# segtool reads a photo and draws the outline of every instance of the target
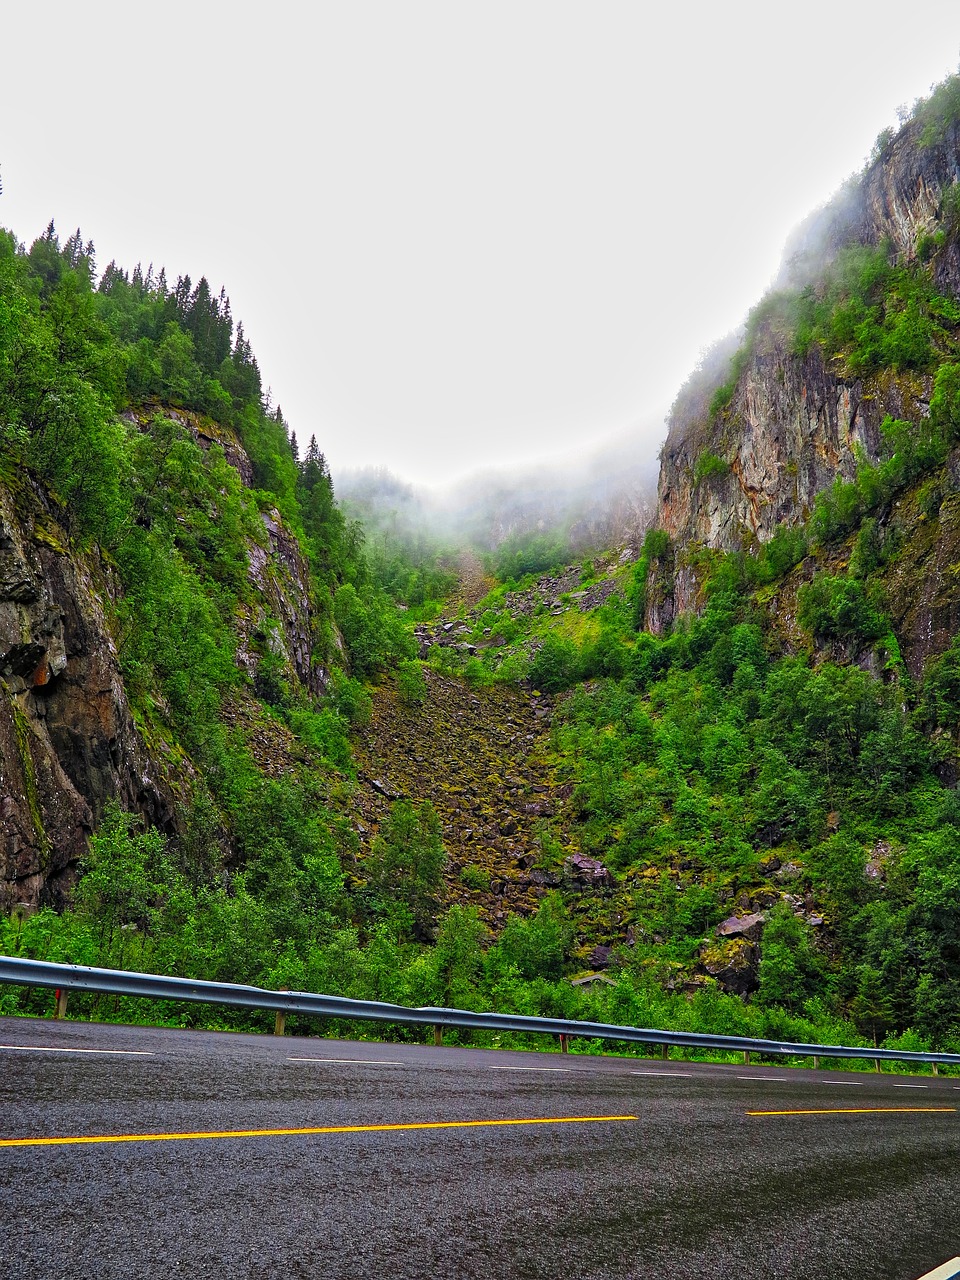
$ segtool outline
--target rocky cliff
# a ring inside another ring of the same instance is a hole
[[[120,597],[118,577],[98,547],[83,549],[71,541],[60,506],[41,487],[21,472],[0,477],[0,912],[18,904],[62,903],[74,880],[78,863],[108,801],[117,800],[126,811],[142,814],[150,826],[176,835],[178,804],[195,786],[192,762],[162,734],[145,733],[129,702],[120,668],[115,607]],[[263,535],[248,542],[249,593],[236,622],[238,664],[255,688],[264,652],[274,653],[289,684],[316,692],[322,686],[324,670],[313,661],[317,616],[311,597],[306,563],[297,541],[275,509],[262,513]],[[248,486],[253,468],[234,434],[181,411],[166,411],[170,420],[188,430],[203,449],[217,443]],[[142,425],[156,412],[129,415],[130,424]]]
[[[949,298],[960,299],[960,236],[955,219],[944,212],[960,181],[960,125],[951,122],[932,132],[928,121],[918,117],[882,145],[873,163],[826,208],[814,215],[789,246],[776,292],[757,309],[736,353],[729,342],[714,367],[694,378],[675,403],[661,457],[657,521],[681,556],[666,588],[661,564],[649,583],[650,629],[659,630],[675,613],[696,607],[697,578],[682,550],[700,545],[718,550],[748,550],[769,541],[779,526],[796,526],[807,519],[817,495],[839,478],[853,479],[859,459],[876,460],[881,448],[880,426],[886,416],[918,424],[928,415],[933,376],[928,368],[882,367],[856,376],[842,353],[817,342],[798,344],[781,300],[801,293],[820,298],[839,250],[851,245],[887,245],[891,261],[911,266],[922,262],[935,290]]]
[[[173,807],[162,761],[151,758],[131,716],[105,611],[111,596],[111,573],[96,553],[80,554],[71,548],[55,507],[44,492],[22,477],[0,486],[0,833],[0,909],[19,903],[61,900],[65,885],[107,800],[117,798],[126,808],[148,815],[152,825],[169,828]]]

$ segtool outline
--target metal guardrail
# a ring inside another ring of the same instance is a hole
[[[297,991],[272,991],[256,987],[47,962],[0,955],[0,982],[13,985],[99,992],[121,996],[166,999],[269,1010],[277,1013],[277,1029],[282,1029],[284,1016],[289,1013],[393,1023],[499,1031],[534,1032],[560,1036],[563,1046],[571,1038],[617,1040],[659,1046],[818,1058],[842,1058],[960,1066],[960,1055],[846,1046],[809,1044],[722,1035],[641,1028],[581,1021],[431,1007],[419,1008]]]

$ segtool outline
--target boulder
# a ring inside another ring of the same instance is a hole
[[[593,887],[612,887],[614,883],[613,876],[603,863],[581,854],[575,854],[566,858],[563,865],[565,877],[577,884]]]
[[[716,933],[722,938],[727,937],[741,937],[754,941],[759,940],[765,920],[762,913],[753,913],[743,916],[730,916],[717,927]]]

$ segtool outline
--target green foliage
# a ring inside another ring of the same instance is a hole
[[[769,541],[761,546],[755,559],[756,569],[756,579],[758,584],[773,582],[783,577],[787,572],[804,559],[808,551],[808,534],[802,526],[781,524],[777,527]]]
[[[749,343],[739,347],[732,358],[726,380],[716,389],[709,403],[709,414],[711,418],[725,412],[732,401],[737,385],[750,356],[750,347]]]
[[[955,180],[943,193],[942,202],[942,216],[946,229],[950,232],[956,231],[960,224],[960,181]]]
[[[960,123],[960,75],[952,75],[936,86],[927,99],[917,104],[914,113],[921,127],[920,142],[922,146],[932,146],[943,141],[951,127]]]
[[[867,516],[879,511],[908,486],[944,463],[951,445],[960,439],[960,365],[942,364],[935,375],[929,416],[916,424],[887,417],[881,425],[883,452],[877,464],[860,459],[854,481],[844,481],[838,475],[832,486],[818,495],[809,522],[810,537],[815,544],[823,546],[859,528]],[[876,538],[875,527],[865,537]],[[859,569],[853,576],[863,576]]]
[[[80,911],[96,918],[101,930],[112,936],[115,930],[125,926],[147,927],[161,904],[172,876],[172,869],[167,857],[166,841],[158,831],[137,831],[137,820],[123,812],[114,801],[107,805],[100,829],[92,838],[88,854],[81,868],[82,875],[76,901]]]
[[[572,939],[572,927],[559,895],[549,895],[540,905],[535,915],[525,918],[511,916],[490,956],[490,964],[495,967],[510,966],[527,982],[536,979],[557,980],[562,974],[565,961]]]
[[[388,664],[404,658],[412,658],[414,649],[413,642],[386,596],[376,589],[368,588],[362,596],[351,583],[345,583],[335,591],[333,599],[333,616],[346,644],[353,673],[361,679],[371,676]]]
[[[833,576],[820,572],[810,583],[802,585],[798,592],[798,621],[818,639],[869,643],[883,637],[889,631],[889,624],[870,602],[861,583],[854,578]]]
[[[704,481],[715,477],[719,478],[729,473],[729,464],[714,453],[705,450],[697,458],[694,465],[693,478],[695,485],[699,485]]]
[[[326,762],[345,774],[351,774],[354,769],[348,734],[349,723],[334,707],[324,707],[318,711],[311,707],[299,706],[290,709],[286,716],[287,722],[299,740],[311,748]]]
[[[397,684],[400,700],[410,706],[418,706],[425,701],[427,694],[427,687],[421,663],[414,659],[399,663],[397,670]]]
[[[447,858],[442,841],[439,818],[429,801],[416,806],[408,800],[398,800],[393,805],[388,817],[374,841],[364,867],[370,889],[377,897],[409,908],[414,927],[423,933],[429,930],[438,902],[438,895]]]
[[[887,367],[899,371],[928,369],[938,355],[957,352],[952,332],[960,321],[960,306],[956,301],[936,294],[927,275],[918,267],[892,263],[889,246],[847,246],[837,256],[824,283],[806,288],[788,301],[796,353],[804,355],[814,341],[832,354],[841,353],[851,374],[858,375]]]
[[[534,687],[547,692],[558,692],[573,685],[581,676],[582,662],[580,651],[574,642],[551,631],[545,637],[530,665],[529,677]]]
[[[461,883],[467,888],[477,891],[489,891],[491,882],[491,875],[489,871],[476,864],[469,864],[463,868],[460,874]]]
[[[957,850],[960,804],[934,773],[935,755],[952,757],[960,730],[960,659],[952,649],[929,666],[918,701],[893,656],[882,681],[855,667],[783,654],[775,627],[750,598],[822,547],[849,538],[849,574],[820,572],[798,592],[798,620],[818,639],[856,650],[880,642],[896,655],[874,579],[896,550],[885,512],[904,489],[932,521],[947,489],[942,466],[960,435],[960,367],[954,341],[960,310],[935,292],[925,269],[894,264],[885,248],[846,250],[823,287],[760,308],[710,412],[727,412],[763,317],[791,328],[798,353],[818,342],[852,374],[915,370],[934,376],[929,417],[917,423],[886,419],[881,452],[818,498],[808,530],[782,527],[754,554],[693,558],[706,608],[660,637],[637,633],[656,566],[668,571],[673,551],[663,530],[650,530],[623,600],[583,617],[513,617],[503,588],[478,624],[507,641],[542,641],[528,667],[521,646],[501,669],[553,694],[591,680],[560,702],[548,752],[576,818],[561,832],[541,831],[542,865],[555,872],[574,847],[603,859],[615,874],[616,911],[565,891],[545,897],[535,915],[511,917],[493,943],[475,911],[456,905],[440,913],[447,859],[433,807],[398,801],[360,864],[352,825],[331,806],[351,785],[350,730],[370,721],[371,698],[361,681],[394,670],[400,699],[418,706],[427,686],[396,601],[422,611],[452,586],[440,548],[382,528],[371,539],[337,507],[327,464],[314,439],[301,462],[282,414],[264,402],[254,355],[222,292],[109,267],[95,292],[92,254],[75,235],[62,248],[52,228],[25,253],[0,236],[0,449],[9,472],[21,467],[62,497],[72,534],[101,544],[121,589],[112,618],[124,677],[144,732],[192,761],[189,818],[183,838],[169,842],[111,806],[92,843],[73,910],[0,924],[0,950],[401,1001],[505,1008],[810,1039],[898,1036],[945,1044],[955,1032],[960,980]],[[766,869],[782,862],[827,915],[828,947],[786,901],[771,908],[763,937],[757,996],[748,1006],[711,987],[690,999],[663,984],[701,964],[731,903],[777,887]],[[309,563],[318,625],[314,652],[328,693],[317,703],[296,687],[276,620],[264,614],[250,575],[251,555],[271,574],[277,538],[298,543]],[[569,562],[563,540],[536,535],[504,544],[496,564],[504,581]],[[567,982],[597,936],[619,940],[628,921],[636,942],[614,956],[617,987],[585,993]],[[154,399],[218,420],[224,444],[201,449],[193,416],[137,413],[134,427],[117,410]],[[270,778],[256,766],[253,743],[293,732],[292,757]],[[233,428],[251,459],[256,493],[248,491],[229,462]],[[725,474],[728,464],[707,449],[693,469],[697,484]],[[458,876],[464,890],[488,893],[491,870],[471,863]],[[239,618],[246,647],[259,663],[253,687],[235,664]],[[491,668],[475,657],[462,670],[480,686]],[[917,248],[921,262],[941,248],[934,236]],[[352,675],[336,670],[342,637]],[[936,754],[920,731],[937,733]]]
[[[809,928],[782,903],[772,911],[763,932],[757,1001],[769,1005],[778,1005],[793,1012],[800,1012],[809,997],[816,993],[822,981],[823,965],[814,948],[809,933]]]
[[[502,542],[495,554],[494,560],[497,577],[504,582],[518,581],[527,575],[546,572],[557,568],[569,559],[569,549],[558,534],[516,534]]]
[[[360,682],[340,671],[333,671],[330,682],[330,694],[332,705],[347,724],[353,727],[361,727],[369,723],[372,712],[372,700],[370,695]]]

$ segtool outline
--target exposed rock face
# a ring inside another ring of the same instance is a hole
[[[769,539],[780,524],[797,524],[805,518],[817,494],[839,477],[853,478],[857,452],[875,459],[880,444],[879,427],[886,414],[918,422],[928,411],[931,379],[913,374],[856,379],[845,378],[842,365],[813,345],[803,357],[794,353],[775,316],[762,321],[727,408],[711,419],[703,394],[689,394],[679,400],[661,456],[658,521],[680,549],[696,543],[724,550],[747,548]],[[879,243],[886,238],[904,261],[914,258],[919,236],[938,225],[944,190],[960,178],[960,130],[954,125],[938,143],[920,145],[920,125],[911,124],[901,131],[853,189],[804,229],[801,246],[794,245],[780,282],[788,284],[812,280],[843,243]],[[647,618],[652,631],[662,629],[664,619],[695,605],[697,581],[680,563],[672,599],[650,597],[662,616]],[[937,288],[960,298],[960,238],[952,234],[932,258]]]
[[[738,936],[746,938],[751,941],[759,941],[765,921],[763,913],[755,912],[744,916],[732,916],[723,921],[717,928],[716,933],[721,937],[731,937]]]
[[[884,416],[918,422],[928,413],[933,381],[926,375],[885,373],[867,378],[846,378],[843,365],[813,343],[804,356],[797,355],[774,310],[760,323],[725,410],[709,416],[706,374],[699,375],[678,399],[660,459],[658,523],[670,535],[677,552],[696,545],[725,550],[749,549],[769,539],[778,526],[803,523],[819,493],[837,478],[853,479],[859,455],[877,460]],[[953,125],[939,141],[922,146],[919,123],[908,123],[861,178],[802,229],[787,252],[780,285],[813,283],[843,244],[889,242],[902,261],[914,260],[920,237],[941,225],[943,192],[960,179],[960,127]],[[661,633],[676,613],[696,608],[699,585],[690,558],[678,553],[676,566],[654,562],[648,583],[648,630]],[[908,623],[908,643],[920,660],[944,645],[924,642],[922,630],[941,637],[957,627],[953,602],[945,611],[936,605]],[[941,291],[960,298],[960,237],[954,231],[941,243],[932,259],[934,281]],[[947,580],[941,571],[927,594],[936,599]],[[915,611],[915,590],[899,596],[906,611]],[[937,549],[924,547],[925,567],[936,568]],[[713,388],[722,380],[722,372],[712,369]]]
[[[944,651],[960,631],[960,583],[956,570],[960,555],[960,451],[955,451],[941,477],[933,478],[933,489],[947,494],[936,510],[923,511],[923,491],[907,494],[895,507],[890,519],[888,536],[903,537],[903,546],[886,575],[884,597],[905,660],[914,678],[919,679],[929,658]]]
[[[893,139],[867,173],[861,185],[854,233],[861,243],[876,243],[888,237],[899,256],[913,257],[920,233],[934,229],[940,214],[944,190],[960,179],[960,124],[950,125],[938,141],[923,146],[921,138],[922,126],[912,121]],[[954,241],[934,262],[934,279],[943,292],[960,294],[960,245]]]
[[[255,680],[260,657],[250,642],[252,635],[260,635],[270,651],[281,657],[293,682],[301,685],[314,695],[322,692],[326,673],[313,662],[316,620],[310,595],[308,569],[296,538],[284,525],[279,512],[272,510],[262,516],[266,536],[264,545],[252,544],[249,549],[250,576],[257,589],[258,601],[245,614],[240,624],[241,640],[238,650],[238,662]]]
[[[24,485],[15,494],[0,486],[0,907],[61,901],[90,832],[108,800],[115,797],[129,810],[142,812],[153,825],[165,828],[172,822],[172,806],[161,764],[151,760],[130,714],[102,604],[109,580],[96,557],[81,557],[68,549],[66,537],[44,495]]]
[[[675,426],[663,449],[660,485],[660,524],[679,545],[695,542],[727,550],[769,540],[780,523],[794,523],[806,517],[817,494],[839,475],[848,480],[855,472],[855,449],[875,458],[880,444],[879,425],[888,412],[900,417],[926,413],[930,388],[927,379],[904,379],[882,386],[875,382],[844,381],[828,368],[819,349],[813,346],[803,359],[793,355],[782,335],[769,334],[740,377],[724,425],[718,434]],[[707,449],[726,464],[726,471],[696,479],[697,463]]]
[[[159,740],[148,747],[130,712],[109,620],[109,604],[120,588],[98,551],[82,552],[71,546],[54,503],[23,476],[14,487],[0,484],[0,912],[15,905],[62,904],[75,879],[76,867],[108,801],[116,799],[125,810],[142,814],[151,827],[176,833],[174,793],[190,792],[194,779],[190,763]],[[317,614],[310,596],[307,567],[298,544],[275,510],[263,514],[263,538],[248,546],[249,574],[255,591],[238,619],[237,662],[256,685],[264,653],[280,657],[286,679],[317,694],[322,688],[325,672],[313,661]],[[218,445],[246,483],[252,480],[251,464],[234,434],[179,411],[164,411],[190,430],[203,449]],[[128,415],[129,422],[142,426],[158,410]]]

